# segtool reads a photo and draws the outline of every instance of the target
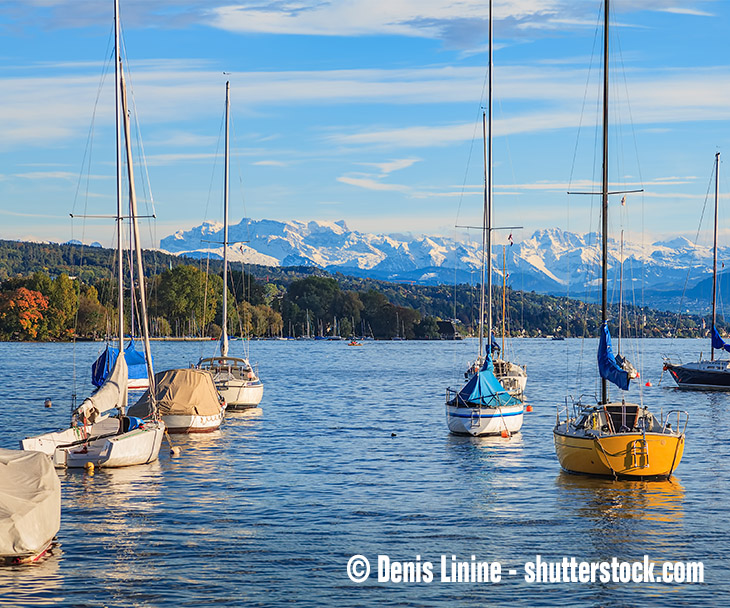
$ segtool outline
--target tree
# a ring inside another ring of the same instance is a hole
[[[51,337],[59,339],[68,338],[72,335],[77,307],[79,303],[76,286],[67,274],[63,273],[52,281],[48,292],[43,292],[48,298],[49,304],[47,317],[48,321],[48,331]]]
[[[21,287],[7,292],[0,292],[0,336],[7,339],[31,340],[37,338],[44,328],[44,312],[49,308],[48,298],[38,291],[29,290],[25,287]]]
[[[93,286],[82,288],[82,292],[79,298],[76,328],[76,334],[80,336],[86,336],[95,337],[105,334],[107,313],[106,308],[99,302],[97,290]]]
[[[157,300],[152,313],[165,318],[173,326],[187,330],[191,329],[201,331],[215,319],[222,292],[222,280],[220,276],[207,274],[192,266],[182,265],[164,271],[160,277],[157,292]]]

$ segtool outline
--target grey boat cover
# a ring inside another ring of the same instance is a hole
[[[182,368],[160,372],[155,375],[155,396],[160,416],[175,415],[193,415],[208,416],[220,413],[221,406],[219,400],[219,396],[210,373],[203,370],[192,368]],[[152,405],[148,389],[134,406],[129,409],[128,414],[142,418],[150,417],[152,413]]]
[[[48,455],[40,452],[4,449],[0,449],[0,557],[7,558],[16,557],[20,558],[32,556],[46,549],[60,528],[61,508],[61,484],[52,462]]]

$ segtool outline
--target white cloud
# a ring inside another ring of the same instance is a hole
[[[396,184],[388,184],[380,182],[371,178],[359,178],[343,176],[337,178],[337,181],[354,186],[369,190],[378,191],[389,191],[406,192],[410,191],[410,187]]]

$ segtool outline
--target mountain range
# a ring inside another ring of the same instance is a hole
[[[409,237],[404,235],[364,233],[350,230],[344,222],[255,220],[244,218],[237,224],[229,226],[229,260],[268,266],[315,266],[331,272],[390,281],[431,284],[474,283],[478,281],[481,262],[481,243],[458,241],[450,238],[434,236]],[[536,231],[527,239],[505,247],[508,284],[514,289],[577,297],[586,300],[596,299],[600,281],[600,242],[596,233],[578,234],[553,228]],[[703,285],[711,274],[712,248],[694,244],[682,236],[671,240],[648,243],[624,242],[623,247],[623,284],[625,293],[642,291],[644,298],[651,297],[653,306],[660,304],[676,309],[684,291],[699,300],[706,297]],[[161,240],[160,247],[164,252],[198,258],[205,257],[222,258],[223,224],[206,222],[188,231],[179,231]],[[609,274],[613,283],[612,290],[617,291],[622,256],[620,242],[609,240]],[[493,279],[501,284],[503,247],[493,247]],[[730,251],[728,247],[718,249],[722,260]]]

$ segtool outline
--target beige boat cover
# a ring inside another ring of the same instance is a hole
[[[219,396],[210,373],[206,371],[193,368],[184,368],[164,371],[155,374],[155,395],[160,415],[193,415],[208,416],[220,413],[221,406],[219,400]],[[143,395],[138,402],[129,409],[129,415],[145,418],[151,416],[150,393],[148,389]]]
[[[92,423],[94,422],[99,414],[105,411],[127,405],[128,370],[124,355],[117,357],[114,367],[105,382],[89,397],[84,400],[74,413]]]
[[[52,462],[48,455],[40,452],[4,449],[0,449],[0,557],[25,557],[32,556],[44,550],[50,543],[60,528],[61,508],[61,484]]]

